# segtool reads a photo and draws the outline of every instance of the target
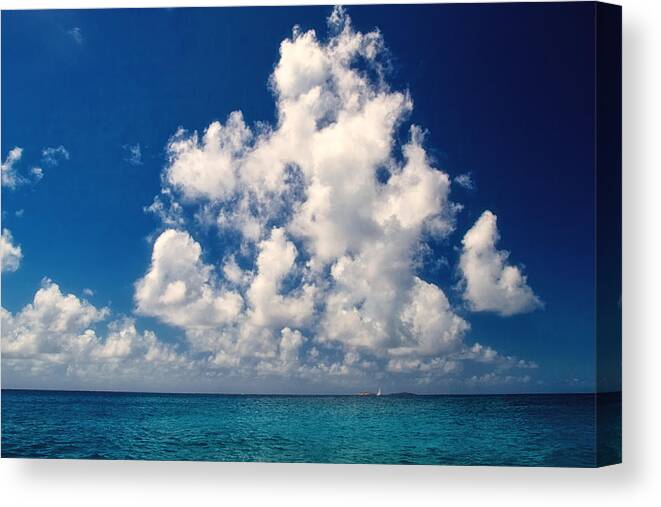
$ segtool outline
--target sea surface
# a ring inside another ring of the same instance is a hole
[[[621,456],[621,394],[603,394],[444,396],[300,396],[121,393],[3,390],[1,402],[2,457],[154,460],[184,460],[467,465],[497,465],[591,467],[597,464],[597,442],[600,446],[599,463],[618,462]],[[604,424],[596,431],[596,407]]]

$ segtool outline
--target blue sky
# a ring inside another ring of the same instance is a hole
[[[3,337],[3,382],[5,386],[237,392],[350,392],[382,386],[386,391],[447,392],[585,391],[594,389],[594,54],[593,7],[587,4],[352,7],[346,12],[319,7],[2,12],[2,82],[3,244],[11,245],[2,275]],[[333,151],[341,140],[357,141],[357,146]],[[303,123],[323,108],[311,132]],[[14,163],[7,157],[15,146],[23,151]],[[341,78],[348,75],[363,81],[347,85]],[[325,190],[335,204],[325,209]],[[19,175],[13,185],[5,176]]]

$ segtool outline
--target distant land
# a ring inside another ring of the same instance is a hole
[[[379,392],[362,391],[355,394],[355,396],[377,396],[400,397],[407,397],[420,396],[414,393],[408,392],[401,392],[391,393],[387,394]]]

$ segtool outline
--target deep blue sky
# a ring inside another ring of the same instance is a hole
[[[26,255],[19,271],[3,276],[2,305],[14,313],[29,302],[44,275],[58,282],[64,290],[80,294],[85,286],[95,289],[94,304],[111,304],[115,313],[132,313],[133,283],[146,272],[152,247],[145,239],[157,226],[155,219],[141,210],[158,194],[167,140],[179,126],[198,130],[240,108],[247,122],[274,120],[274,101],[266,83],[278,56],[279,42],[290,35],[294,23],[324,33],[329,7],[291,7],[287,8],[184,9],[2,12],[2,159],[13,146],[22,146],[24,164],[38,164],[41,147],[65,145],[72,158],[49,170],[39,184],[3,192],[3,227],[8,227]],[[470,171],[477,187],[472,192],[455,187],[452,197],[465,205],[454,234],[437,249],[449,265],[425,276],[440,285],[453,301],[460,301],[453,291],[458,252],[453,248],[485,208],[498,215],[503,248],[511,251],[513,263],[524,264],[529,283],[545,304],[544,310],[507,318],[489,314],[471,314],[471,339],[540,364],[535,375],[549,391],[586,390],[594,385],[594,56],[594,10],[592,4],[554,4],[350,7],[355,28],[366,31],[378,26],[393,57],[392,88],[410,90],[415,106],[410,120],[428,130],[426,145],[439,166],[452,176]],[[137,143],[142,146],[143,166],[126,163],[125,146]],[[157,330],[167,339],[174,333],[148,318],[139,322]],[[83,39],[79,45],[67,31],[79,26]],[[25,209],[21,218],[13,213]]]

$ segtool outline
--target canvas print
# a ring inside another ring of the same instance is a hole
[[[566,3],[395,5],[2,11],[2,164],[1,457],[36,458],[593,467],[621,462],[621,10],[612,4]]]

